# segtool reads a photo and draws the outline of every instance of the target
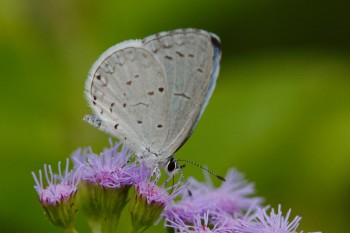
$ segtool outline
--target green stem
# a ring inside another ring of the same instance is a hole
[[[145,230],[149,228],[147,227],[136,227],[135,229],[135,226],[131,225],[129,232],[130,233],[141,233],[145,231]]]
[[[66,228],[64,232],[65,233],[78,233],[78,231],[73,227],[71,228]]]
[[[83,204],[83,210],[88,214],[89,224],[93,233],[116,233],[119,220],[122,211],[128,201],[128,192],[131,186],[127,186],[116,189],[108,188],[95,184],[86,183],[81,186],[81,194],[81,201]]]
[[[89,220],[88,223],[91,229],[92,233],[101,233],[101,227],[98,221],[95,221]]]
[[[117,216],[113,215],[115,216],[107,216],[100,221],[101,227],[101,233],[115,233],[117,232],[117,228],[119,221],[120,216],[119,215]]]
[[[115,233],[117,232],[117,228],[119,221],[119,217],[121,216],[105,216],[105,215],[103,216],[97,220],[91,221],[90,219],[89,224],[89,225],[93,233]]]

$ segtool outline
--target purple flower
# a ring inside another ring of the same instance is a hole
[[[163,183],[163,185],[159,186],[157,184],[159,177],[154,181],[151,180],[150,166],[147,166],[145,161],[142,161],[140,167],[142,172],[140,177],[138,181],[136,181],[134,185],[137,195],[140,196],[146,200],[148,204],[156,203],[164,207],[167,204],[177,196],[183,188],[182,177],[180,177],[179,181],[175,184],[171,186],[166,188],[165,186],[167,182]]]
[[[136,167],[136,163],[130,163],[131,155],[132,155],[130,151],[119,143],[115,143],[117,144],[111,146],[111,148],[106,149],[99,155],[92,153],[91,149],[89,149],[89,153],[85,150],[78,150],[72,155],[72,159],[75,165],[75,169],[82,169],[83,174],[81,179],[89,183],[96,184],[106,188],[120,188],[124,186],[131,186],[139,177],[139,173]]]
[[[291,210],[288,211],[285,217],[282,215],[281,206],[280,204],[278,207],[278,211],[276,214],[274,209],[271,210],[270,214],[267,214],[267,208],[257,208],[256,212],[248,219],[243,220],[239,220],[239,222],[234,228],[234,233],[297,233],[297,228],[302,217],[297,216],[291,221],[289,221]],[[303,231],[298,232],[302,233]]]
[[[216,214],[218,213],[210,213],[210,211],[208,211],[203,214],[205,215],[196,214],[191,222],[191,224],[188,224],[185,222],[178,216],[174,212],[174,219],[166,222],[166,227],[170,227],[174,229],[175,232],[180,233],[187,233],[191,232],[202,233],[232,233],[232,227],[226,222],[229,222],[229,216],[221,215]],[[216,222],[215,224],[212,223],[211,218],[213,216],[216,216],[221,220]]]
[[[87,150],[78,150],[72,155],[72,159],[75,165],[75,169],[80,170],[82,174],[81,181],[81,185],[79,186],[82,209],[88,217],[90,224],[94,228],[99,229],[103,232],[115,232],[117,228],[122,210],[128,202],[128,193],[133,184],[138,181],[144,172],[139,163],[135,161],[131,162],[132,156],[130,151],[119,143],[114,144],[110,141],[111,147],[106,149],[99,155],[92,153],[91,149]]]
[[[47,186],[44,186],[42,171],[39,169],[39,180],[33,171],[32,174],[36,184],[34,187],[39,195],[39,199],[42,206],[47,216],[52,223],[57,226],[65,228],[69,232],[75,232],[74,227],[75,217],[77,212],[77,208],[75,200],[76,195],[77,191],[77,184],[79,180],[79,175],[75,172],[68,172],[69,165],[69,161],[67,158],[66,168],[63,176],[61,170],[60,161],[58,164],[58,170],[59,174],[54,174],[50,165],[44,165],[44,173],[46,180]]]
[[[166,182],[161,186],[157,186],[158,177],[154,180],[152,180],[151,173],[149,169],[152,169],[148,166],[147,166],[145,160],[140,163],[141,170],[146,169],[142,174],[138,182],[134,186],[135,191],[130,203],[130,210],[132,226],[132,232],[142,232],[155,223],[159,218],[165,206],[176,197],[179,193],[183,186],[181,180],[181,176],[177,183],[170,187],[165,188]]]
[[[68,172],[69,164],[69,158],[66,161],[66,168],[64,173],[62,176],[61,167],[61,162],[58,163],[58,170],[59,174],[53,174],[52,169],[50,165],[44,165],[44,173],[46,180],[47,185],[45,188],[44,185],[42,172],[43,171],[39,170],[39,180],[36,175],[33,171],[32,174],[36,184],[34,187],[39,195],[40,201],[43,205],[52,205],[59,204],[70,199],[77,191],[77,184],[79,179],[74,172]]]
[[[171,221],[175,218],[174,213],[185,222],[191,222],[194,216],[200,213],[200,217],[209,210],[211,214],[216,212],[225,213],[232,216],[240,213],[249,209],[255,208],[260,205],[262,199],[258,197],[250,197],[250,195],[254,194],[254,188],[253,184],[247,183],[243,178],[242,174],[231,168],[226,175],[226,181],[222,183],[221,187],[215,188],[210,178],[208,176],[205,183],[201,183],[192,178],[189,179],[189,184],[187,188],[182,191],[182,199],[177,203],[167,206],[164,214],[166,219]]]

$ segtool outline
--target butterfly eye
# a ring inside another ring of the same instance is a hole
[[[174,158],[171,158],[168,163],[167,166],[167,170],[170,174],[171,173],[178,167],[176,161],[175,162]]]

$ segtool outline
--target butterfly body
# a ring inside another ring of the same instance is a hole
[[[106,51],[99,57],[90,70],[85,86],[85,94],[90,105],[93,110],[93,114],[85,116],[84,120],[108,134],[117,138],[131,149],[137,157],[144,158],[152,164],[163,167],[173,161],[173,154],[182,146],[192,133],[202,114],[214,89],[218,74],[221,54],[218,36],[202,30],[192,29],[179,29],[174,31],[164,32],[150,36],[142,40],[131,40],[117,44]]]

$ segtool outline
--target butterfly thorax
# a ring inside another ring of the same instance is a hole
[[[146,159],[147,163],[151,165],[151,166],[155,166],[157,168],[164,168],[164,169],[169,176],[171,176],[177,173],[181,168],[178,164],[174,156],[175,155],[165,156],[164,154],[152,152],[148,149],[147,152],[142,155],[141,156],[137,155],[136,156],[142,159]]]

